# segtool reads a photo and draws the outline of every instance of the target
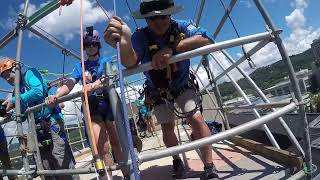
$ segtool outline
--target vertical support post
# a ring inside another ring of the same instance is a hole
[[[205,87],[203,86],[205,86],[204,82],[203,82],[198,74],[194,73],[194,74],[198,79],[200,83],[201,83],[204,88],[210,99],[214,105],[215,107],[219,107],[218,106],[214,99],[211,95],[207,88]],[[218,112],[222,118],[223,121],[226,121],[226,119],[224,119],[224,115],[223,115],[221,110],[218,110]],[[229,122],[223,122],[224,126],[227,126],[224,124]],[[191,68],[193,72],[195,71],[193,70],[195,69]]]
[[[25,0],[23,14],[19,14],[19,15],[17,23],[18,33],[18,38],[16,51],[16,55],[15,76],[15,82],[14,80],[15,86],[15,94],[14,92],[15,98],[15,105],[17,128],[18,134],[18,138],[20,145],[21,152],[23,164],[23,166],[26,172],[30,171],[29,162],[27,157],[27,153],[26,149],[27,145],[26,142],[23,137],[22,122],[21,105],[20,100],[20,90],[21,70],[21,63],[20,65],[21,55],[22,42],[23,34],[23,29],[25,25],[26,21],[26,16],[29,3],[29,0]],[[30,175],[27,175],[27,179],[32,179]]]
[[[137,159],[137,157],[134,150],[131,132],[130,130],[130,126],[128,120],[128,114],[126,105],[125,101],[124,82],[122,70],[121,61],[121,53],[120,42],[116,42],[117,56],[117,65],[119,81],[120,93],[122,101],[121,105],[122,105],[123,112],[124,116],[124,124],[126,128],[128,138],[129,150],[131,156],[133,173],[134,177],[135,180],[140,180],[139,169]],[[117,7],[116,0],[113,0],[114,10],[114,14],[117,15]]]
[[[107,79],[106,82],[108,94],[111,107],[113,116],[115,119],[116,126],[119,138],[124,156],[124,162],[128,163],[130,159],[130,154],[129,150],[128,137],[129,139],[127,132],[125,128],[125,120],[123,112],[123,107],[122,107],[120,98],[117,92],[116,93],[115,85],[113,79],[113,74],[111,68],[111,66],[108,62],[106,65],[106,75]],[[132,166],[130,168],[130,179],[135,179],[135,175]],[[131,162],[134,163],[136,162]]]
[[[131,102],[130,98],[129,89],[128,91],[128,86],[129,86],[127,82],[125,85],[125,90],[127,93],[127,94],[129,105],[131,112],[132,117],[131,117],[133,121],[135,128],[137,132],[138,135],[139,133],[138,132],[138,128],[136,122],[135,123],[134,113]],[[132,89],[134,92],[135,94],[135,91],[133,87]],[[136,94],[135,95],[136,97]]]
[[[197,73],[200,67],[201,66],[204,59],[203,55],[197,67],[194,71],[195,75]]]
[[[38,144],[38,137],[37,137],[34,114],[32,111],[29,115],[28,113],[28,117],[29,123],[28,121],[29,127],[29,131],[31,131],[32,137],[33,138],[28,140],[33,140],[33,143],[31,143],[35,146],[31,149],[33,149],[35,148],[36,154],[36,162],[37,170],[44,170],[43,163],[42,165],[42,160],[39,147],[37,144]],[[41,179],[43,180],[45,179],[44,175],[40,175]]]
[[[301,124],[304,128],[305,134],[304,132],[303,140],[305,151],[305,156],[304,161],[305,159],[306,167],[308,172],[307,176],[307,180],[312,178],[312,158],[310,140],[308,123],[306,115],[302,97],[298,82],[290,59],[287,53],[280,37],[278,33],[277,32],[277,28],[271,19],[270,15],[268,13],[265,9],[261,2],[258,0],[254,0],[255,3],[265,21],[274,34],[275,38],[275,42],[283,59],[287,65],[288,66],[289,76],[296,100],[297,98],[299,105],[298,113],[299,112],[301,119]]]
[[[206,56],[203,56],[203,63],[209,70],[209,72],[212,78],[211,82],[209,82],[210,84],[213,83],[214,87],[214,89],[218,105],[221,109],[221,112],[223,116],[224,122],[223,120],[224,126],[224,127],[226,130],[230,129],[230,127],[225,110],[223,108],[223,103],[221,94],[218,86],[214,78],[214,76],[211,70],[208,59],[208,55],[204,55]]]
[[[83,119],[86,125],[85,124],[85,129],[87,133],[89,133],[88,120],[87,112],[84,110],[83,113]],[[81,96],[82,102],[82,109],[85,109],[85,103],[83,95]],[[90,135],[87,136],[89,137],[87,137],[90,144],[91,146],[92,144],[92,140]]]
[[[198,14],[195,24],[196,27],[198,27],[198,25],[199,25],[203,10],[205,4],[205,0],[201,0],[201,3]]]
[[[182,144],[182,140],[180,131],[179,126],[179,119],[180,121],[181,126],[183,126],[182,122],[183,122],[184,119],[182,118],[180,119],[179,118],[176,122],[176,125],[178,137],[178,145],[181,145]],[[184,163],[186,169],[190,169],[190,167],[187,159],[186,152],[183,152],[182,155]],[[203,160],[201,154],[200,156],[201,160]]]
[[[77,115],[78,126],[78,128],[80,135],[81,140],[80,138],[80,140],[82,145],[82,149],[86,148],[85,147],[83,138],[82,129],[80,118],[79,118],[77,110],[78,108],[76,101],[72,101],[74,102],[75,109],[74,107],[75,114]]]
[[[71,143],[70,138],[69,132],[69,128],[65,128],[67,136],[67,139],[69,143]],[[70,144],[70,148],[72,152],[72,148]]]
[[[126,81],[125,85],[125,89],[128,99],[129,106],[132,116],[133,116],[134,112],[133,114],[133,109],[131,104],[130,95],[128,88],[128,84]]]

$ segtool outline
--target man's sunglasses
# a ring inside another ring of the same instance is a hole
[[[145,19],[153,21],[159,19],[164,20],[169,16],[167,15],[157,15],[159,16],[154,16],[148,17]]]
[[[84,47],[92,47],[90,46],[96,47],[94,46],[99,46],[99,43],[97,42],[92,42],[88,43],[84,43]]]

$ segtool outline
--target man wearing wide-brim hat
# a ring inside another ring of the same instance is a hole
[[[137,30],[132,35],[129,27],[118,17],[113,17],[110,22],[105,32],[104,38],[107,43],[114,47],[116,46],[116,42],[120,42],[121,57],[121,61],[123,65],[129,68],[141,63],[151,62],[153,69],[145,72],[146,79],[145,96],[153,100],[154,116],[161,125],[163,133],[163,140],[166,146],[170,147],[178,145],[178,141],[174,132],[175,122],[174,120],[178,118],[186,118],[191,126],[194,138],[198,139],[210,136],[210,132],[199,110],[201,106],[201,96],[195,78],[190,72],[190,60],[188,59],[177,63],[169,64],[169,60],[173,55],[195,49],[212,43],[212,40],[207,36],[207,31],[202,28],[196,27],[190,21],[174,20],[170,16],[183,10],[183,7],[174,4],[173,0],[143,0],[140,5],[140,10],[131,14],[137,19],[146,19],[147,27]],[[201,179],[219,179],[212,161],[212,149],[211,144],[200,148],[204,165],[204,173]],[[173,157],[173,164],[174,174],[177,179],[183,177],[184,166],[178,154]]]

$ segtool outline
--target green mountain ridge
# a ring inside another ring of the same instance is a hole
[[[262,90],[270,87],[284,80],[285,77],[288,76],[288,68],[283,60],[280,60],[270,65],[258,68],[249,75]],[[315,57],[313,53],[311,48],[301,53],[290,56],[295,72],[297,72],[302,69],[307,69],[311,70],[314,66],[315,62]],[[219,85],[221,94],[223,97],[223,99],[230,99],[236,97],[240,95],[234,87],[231,82],[225,82]],[[237,81],[241,88],[248,94],[253,94],[256,92],[252,88],[250,84],[243,78]]]

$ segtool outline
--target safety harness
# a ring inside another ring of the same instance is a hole
[[[149,73],[152,81],[156,87],[164,89],[168,89],[172,81],[178,74],[179,73],[177,68],[176,67],[176,63],[172,63],[174,64],[169,64],[165,69],[161,70],[150,70]],[[181,32],[179,32],[177,23],[173,22],[172,24],[171,22],[171,26],[169,29],[169,34],[165,42],[167,42],[167,46],[170,48],[175,49],[175,44],[184,39],[185,38],[185,34]],[[150,59],[161,49],[159,45],[157,44],[147,28],[143,28],[143,32],[148,42],[148,48]],[[174,55],[177,52],[173,52]]]
[[[180,88],[173,91],[171,84],[174,79],[178,77],[179,73],[179,70],[176,63],[168,65],[165,69],[161,70],[151,70],[148,72],[150,76],[152,82],[157,88],[160,93],[160,98],[152,96],[152,88],[145,84],[144,85],[144,91],[141,93],[144,93],[146,98],[151,98],[153,102],[152,101],[152,105],[155,106],[165,103],[168,107],[168,109],[173,111],[177,117],[182,118],[186,118],[191,116],[201,107],[202,101],[202,96],[199,91],[199,87],[195,77],[191,71],[190,73],[188,83]],[[192,111],[188,112],[180,112],[177,108],[174,99],[186,91],[188,89],[195,89],[197,96],[196,107]],[[167,46],[175,51],[175,47],[178,42],[186,38],[185,34],[179,31],[178,24],[172,21],[169,30],[169,34],[165,42],[167,42]],[[161,48],[155,41],[150,32],[147,28],[144,28],[143,31],[148,43],[149,58],[152,59],[153,55],[155,55]],[[173,54],[177,54],[174,51]]]
[[[56,106],[55,108],[51,109],[51,111],[49,115],[45,117],[44,116],[45,107],[42,107],[40,114],[40,120],[36,121],[36,125],[35,125],[37,136],[38,141],[43,147],[48,146],[52,144],[52,138],[51,131],[55,132],[57,134],[62,138],[65,143],[67,143],[67,139],[66,135],[64,131],[61,131],[60,127],[59,122],[55,121],[50,122],[50,117],[57,113],[60,113],[61,111],[60,107]],[[47,87],[42,83],[43,90],[45,97],[48,97],[48,93],[51,88],[49,85]],[[22,77],[25,77],[26,73],[32,69],[28,69],[23,75]],[[43,103],[41,101],[33,103],[34,105]],[[20,89],[21,93],[25,93],[26,90]],[[24,78],[22,78],[22,84],[25,84]],[[59,126],[59,128],[56,127],[57,123]],[[41,76],[40,72],[39,75]]]

